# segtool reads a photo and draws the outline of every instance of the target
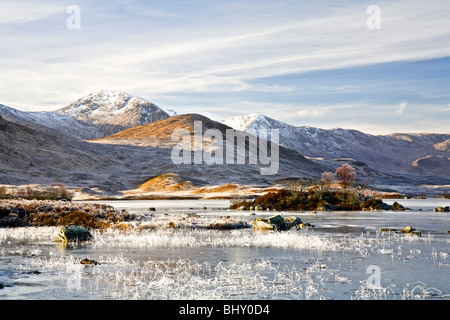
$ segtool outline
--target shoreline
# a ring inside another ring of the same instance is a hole
[[[263,185],[244,185],[233,183],[203,186],[197,186],[179,189],[159,189],[156,187],[151,190],[138,188],[113,192],[100,190],[98,187],[88,186],[67,186],[67,191],[71,193],[73,201],[84,201],[147,200],[231,200],[236,198],[249,199],[264,195],[270,192],[277,191],[288,188],[288,186],[283,184]],[[446,185],[432,186],[428,185],[416,186],[384,186],[357,187],[357,191],[366,196],[384,199],[435,198],[443,198],[450,197],[445,191],[450,189],[450,185]],[[37,184],[26,184],[22,185],[0,185],[0,187],[10,193],[19,193],[27,189],[38,190],[45,190],[49,186]],[[329,188],[335,190],[341,189],[335,185]],[[305,190],[316,187],[314,186],[308,186]]]

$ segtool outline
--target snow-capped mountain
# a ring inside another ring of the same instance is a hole
[[[305,156],[312,158],[322,158],[328,160],[343,158],[350,158],[362,162],[376,169],[400,172],[415,172],[423,174],[438,175],[445,174],[450,177],[450,154],[446,148],[450,134],[408,134],[400,133],[385,135],[371,135],[355,130],[337,128],[329,130],[306,126],[294,126],[259,114],[252,114],[244,116],[234,117],[224,120],[223,123],[237,130],[245,131],[259,136],[271,129],[279,129],[280,145],[294,150]],[[430,156],[442,156],[439,168],[417,168],[417,162],[413,165],[417,159]],[[447,164],[442,166],[443,161]]]
[[[47,131],[47,132],[55,130],[78,139],[92,139],[99,138],[116,133],[127,128],[133,127],[168,118],[171,116],[156,105],[142,98],[133,96],[123,92],[102,90],[98,92],[92,93],[61,109],[49,112],[24,112],[8,107],[0,105],[0,114],[7,120],[14,122],[28,125],[36,129]]]

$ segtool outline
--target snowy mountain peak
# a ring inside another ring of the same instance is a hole
[[[109,135],[129,127],[133,127],[164,119],[170,117],[167,113],[156,105],[142,98],[134,96],[124,92],[107,90],[102,90],[88,95],[61,109],[56,111],[56,113],[67,115],[71,115],[75,120],[83,124],[99,126],[100,132],[96,134],[91,138],[98,138],[105,134]]]
[[[288,124],[278,120],[259,114],[249,114],[244,116],[238,116],[232,117],[223,121],[223,123],[231,127],[236,130],[247,131],[253,133],[255,133],[261,129],[282,129],[290,127],[295,127]]]
[[[0,106],[0,113],[13,122],[31,125],[34,128],[40,129],[45,128],[55,130],[78,139],[93,139],[102,137],[116,133],[127,128],[141,125],[164,119],[169,118],[169,114],[154,104],[142,98],[133,96],[127,93],[118,91],[102,90],[88,95],[61,109],[51,112],[26,112],[17,110],[4,106]]]
[[[127,93],[118,91],[103,90],[98,92],[92,93],[57,111],[58,113],[76,115],[83,114],[87,116],[96,114],[97,113],[107,113],[111,114],[126,111],[124,110],[132,108],[153,109],[152,111],[159,108],[155,105],[144,99],[139,97],[134,97]]]

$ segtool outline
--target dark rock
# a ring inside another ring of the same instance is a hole
[[[421,236],[421,232],[416,230],[410,226],[408,226],[401,230],[397,230],[392,228],[382,228],[378,231],[383,232],[391,232],[400,233],[404,234],[409,235]]]
[[[438,207],[433,210],[436,212],[448,212],[450,211],[450,207],[448,206],[441,206],[443,207]]]
[[[392,206],[389,205],[385,203],[380,199],[372,198],[370,198],[366,200],[360,205],[361,210],[365,211],[380,210],[391,210]]]
[[[394,211],[405,211],[406,209],[405,207],[397,202],[394,202],[391,207],[391,210]]]
[[[37,270],[32,270],[34,271],[29,271],[25,273],[33,275],[37,275],[41,274],[41,272]]]
[[[86,241],[91,240],[94,238],[90,232],[86,229],[83,227],[78,226],[74,225],[70,225],[62,228],[59,233],[55,238],[55,242],[63,242],[82,241]]]
[[[81,259],[80,264],[89,265],[99,265],[100,263],[98,261],[89,259],[90,258],[86,258],[82,260]]]
[[[287,226],[289,229],[293,227],[298,228],[302,224],[302,220],[298,217],[292,216],[290,216],[283,219],[287,222]]]
[[[284,218],[280,215],[277,215],[266,218],[262,218],[256,217],[253,222],[253,230],[268,230],[283,231],[288,230],[294,227],[298,229],[302,227],[303,222],[299,217],[291,216]]]

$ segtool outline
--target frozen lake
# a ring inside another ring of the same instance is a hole
[[[64,246],[53,241],[60,228],[53,227],[0,229],[0,290],[0,299],[268,299],[450,299],[450,228],[450,213],[433,213],[434,207],[450,205],[450,200],[438,199],[407,199],[401,200],[383,200],[390,204],[396,201],[412,210],[404,212],[276,212],[285,215],[294,215],[315,226],[307,229],[282,232],[254,232],[251,228],[234,230],[176,229],[171,228],[130,231],[109,230],[103,233],[94,232],[95,242],[74,246]],[[162,200],[158,201],[112,201],[102,202],[143,216],[144,221],[167,223],[171,219],[187,213],[195,213],[205,220],[226,216],[250,223],[257,216],[268,216],[276,213],[227,210],[229,200]],[[389,232],[378,232],[383,227],[401,229],[410,226],[421,232],[421,237]],[[83,265],[78,262],[87,257],[99,261],[99,265]],[[147,211],[152,206],[156,211]]]

